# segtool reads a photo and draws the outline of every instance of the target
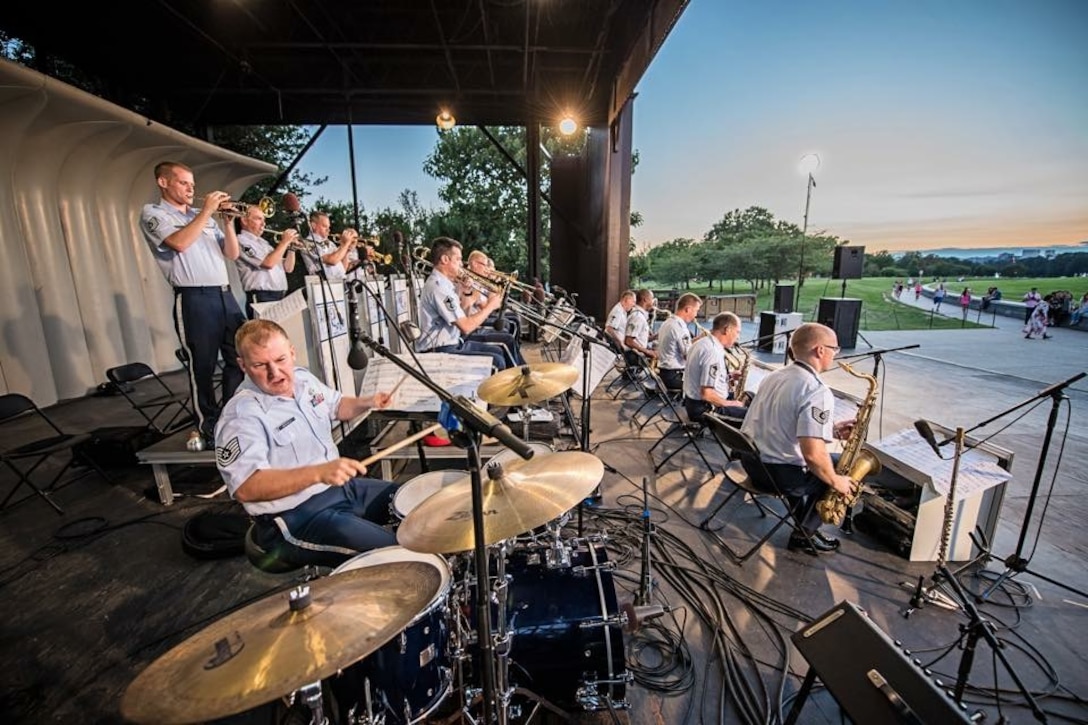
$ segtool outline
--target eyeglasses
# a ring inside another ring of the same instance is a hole
[[[831,350],[835,353],[837,353],[842,349],[841,346],[835,345],[829,345],[825,344],[822,346]]]

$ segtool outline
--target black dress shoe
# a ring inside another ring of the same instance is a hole
[[[791,535],[786,548],[790,551],[799,551],[813,556],[817,556],[822,552],[836,551],[839,547],[839,542],[834,539],[830,539],[816,532],[809,539],[797,534]]]

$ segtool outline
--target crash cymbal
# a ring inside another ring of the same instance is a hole
[[[591,493],[603,477],[604,465],[595,455],[574,451],[489,466],[481,483],[484,519],[484,544],[489,545],[529,531],[556,518],[572,508]],[[473,549],[475,544],[472,516],[471,477],[467,476],[440,489],[410,511],[398,528],[397,537],[400,544],[415,551],[429,553],[454,553]]]
[[[328,677],[371,654],[404,629],[434,597],[440,587],[441,572],[428,562],[397,562],[348,571],[308,583],[308,607],[303,596],[296,603],[289,600],[299,589],[278,593],[236,611],[168,651],[132,680],[121,701],[121,713],[130,721],[155,724],[196,723],[243,712],[296,691],[303,686]]]
[[[477,391],[478,397],[492,405],[501,406],[521,406],[533,404],[553,397],[570,388],[578,377],[578,371],[572,366],[561,363],[539,363],[510,368],[495,374],[483,381]]]

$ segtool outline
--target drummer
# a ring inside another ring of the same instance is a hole
[[[336,566],[359,553],[396,543],[396,536],[383,525],[390,523],[390,504],[397,485],[390,482],[365,477],[366,469],[358,461],[340,456],[332,437],[332,422],[352,420],[371,408],[383,409],[391,403],[391,394],[382,391],[369,398],[346,396],[322,383],[305,368],[295,366],[296,352],[282,327],[269,320],[252,320],[240,326],[235,339],[239,365],[247,377],[223,410],[216,429],[216,463],[232,497],[253,517],[255,543],[279,559],[295,565]]]

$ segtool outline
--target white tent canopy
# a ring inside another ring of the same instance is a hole
[[[193,167],[199,194],[219,188],[239,197],[251,184],[277,171],[275,167],[195,139],[17,64],[0,60],[0,136],[5,142],[0,150],[0,393],[21,392],[42,406],[86,394],[105,378],[105,369],[132,361],[142,361],[161,371],[179,367],[174,352],[178,345],[172,319],[173,294],[156,265],[137,227],[141,206],[160,197],[152,175],[155,164],[172,159]]]

